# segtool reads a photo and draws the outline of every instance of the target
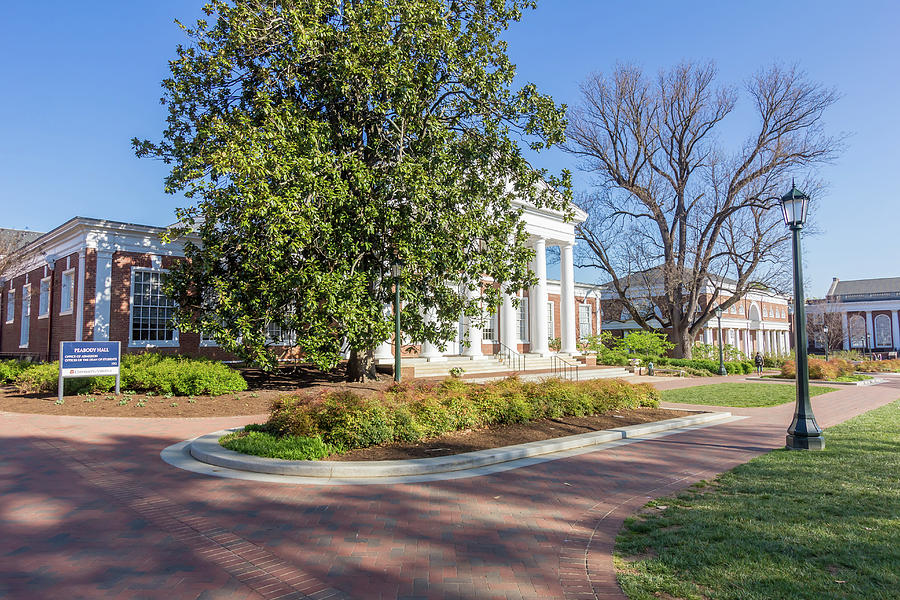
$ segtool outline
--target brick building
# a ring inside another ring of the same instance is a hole
[[[823,351],[826,345],[831,349],[840,349],[890,353],[900,351],[900,281],[899,277],[850,280],[841,280],[835,277],[824,299],[807,300],[808,341],[811,350]],[[828,325],[827,332],[823,326]]]
[[[56,360],[61,340],[121,341],[123,352],[156,351],[228,359],[212,340],[174,329],[168,321],[175,305],[162,294],[161,275],[184,255],[182,242],[163,243],[161,237],[166,228],[80,217],[76,217],[47,233],[30,235],[14,253],[12,262],[0,279],[0,355]],[[467,331],[471,339],[483,339],[483,343],[466,347],[452,340],[444,350],[427,343],[418,352],[423,359],[439,362],[443,357],[461,354],[471,359],[497,352],[501,343],[525,353],[549,356],[550,338],[559,338],[562,353],[577,354],[577,339],[599,331],[599,301],[592,286],[575,283],[572,256],[575,224],[564,221],[559,214],[532,207],[524,207],[525,224],[537,253],[532,268],[538,276],[538,284],[520,294],[519,307],[513,307],[512,297],[505,297],[502,309],[481,327],[475,321],[460,323],[460,336]],[[547,245],[560,245],[562,281],[546,279],[546,249]],[[390,357],[393,348],[389,342],[377,348],[379,359]]]
[[[790,298],[785,295],[761,290],[748,293],[738,299],[736,303],[723,312],[722,322],[723,343],[736,347],[749,356],[758,352],[765,354],[788,354],[792,346]],[[664,331],[660,319],[661,313],[653,299],[662,295],[662,283],[657,279],[661,276],[658,270],[652,269],[632,276],[628,286],[628,297],[631,302],[637,304],[652,327]],[[602,328],[619,335],[641,329],[610,284],[604,284],[601,289],[603,321]],[[721,282],[710,280],[701,288],[698,306],[698,313],[711,303],[715,307],[731,299],[735,281],[724,278]],[[713,316],[697,336],[695,342],[713,345],[718,344],[718,320]]]

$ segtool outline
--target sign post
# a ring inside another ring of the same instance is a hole
[[[120,395],[120,365],[121,353],[120,342],[87,342],[63,341],[60,344],[60,353],[58,389],[58,398],[62,403],[63,395],[63,383],[65,378],[105,376],[115,375],[116,379],[115,394]]]

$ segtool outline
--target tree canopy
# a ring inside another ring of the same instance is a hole
[[[384,312],[393,295],[392,264],[401,263],[402,328],[409,340],[441,343],[454,337],[460,314],[476,318],[499,305],[501,290],[519,290],[533,281],[527,265],[531,257],[516,201],[568,211],[569,177],[565,172],[555,176],[532,167],[522,155],[520,142],[536,150],[564,141],[565,111],[531,84],[513,90],[514,69],[500,34],[535,3],[529,0],[214,0],[204,8],[209,19],[183,28],[191,43],[178,47],[162,100],[170,113],[161,141],[133,140],[137,155],[160,158],[172,167],[165,184],[168,193],[183,193],[193,204],[179,211],[181,228],[172,235],[194,230],[201,241],[187,244],[187,260],[167,277],[167,291],[178,301],[177,326],[214,336],[225,348],[256,364],[274,364],[266,334],[267,323],[291,332],[305,356],[324,370],[336,366],[345,348],[371,359],[371,348],[390,338],[392,317]],[[485,277],[496,283],[481,290]]]

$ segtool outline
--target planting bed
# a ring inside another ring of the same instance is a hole
[[[370,461],[427,458],[452,455],[555,438],[680,417],[690,414],[683,411],[654,408],[622,409],[605,415],[548,419],[521,424],[515,424],[454,432],[416,443],[397,443],[381,446],[357,449],[343,454],[334,455],[324,459],[334,461]]]

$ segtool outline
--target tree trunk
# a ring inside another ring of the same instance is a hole
[[[374,355],[374,349],[369,349],[362,351],[358,351],[354,349],[351,352],[347,368],[347,380],[353,382],[363,382],[376,380],[377,376]]]
[[[673,352],[675,358],[692,359],[693,345],[693,339],[686,329],[682,331],[673,331],[670,335],[671,340],[675,345]]]

